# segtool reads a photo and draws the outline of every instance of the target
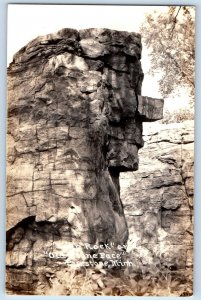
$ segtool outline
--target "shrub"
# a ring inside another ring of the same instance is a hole
[[[182,123],[184,121],[189,120],[193,120],[194,118],[194,114],[193,110],[187,109],[181,109],[173,112],[169,112],[171,111],[167,110],[164,112],[164,116],[162,120],[161,121],[162,124],[177,123]]]

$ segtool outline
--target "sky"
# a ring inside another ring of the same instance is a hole
[[[160,13],[166,12],[168,6],[120,6],[76,5],[36,5],[8,4],[8,22],[7,55],[7,65],[11,62],[15,53],[30,41],[38,36],[58,31],[63,28],[68,28],[81,29],[95,27],[138,32],[141,25],[145,19],[145,15],[156,10]],[[143,71],[145,75],[142,87],[142,95],[158,98],[162,97],[158,90],[159,88],[158,81],[160,74],[153,76],[149,75],[148,72],[150,68],[150,59],[149,52],[143,44],[142,59],[141,59]],[[172,98],[165,100],[165,108],[171,111],[173,110],[177,110],[188,104],[188,97],[177,97],[176,101]]]

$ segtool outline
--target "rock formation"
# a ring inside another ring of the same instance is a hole
[[[166,268],[180,273],[183,270],[190,269],[192,274],[193,258],[193,195],[194,187],[193,183],[194,175],[194,126],[193,121],[186,121],[183,123],[167,124],[152,124],[144,130],[144,137],[145,143],[139,154],[140,167],[138,171],[121,174],[120,178],[121,190],[121,199],[123,200],[125,215],[128,223],[129,233],[128,249],[136,259],[136,267],[148,269],[151,267]]]
[[[51,285],[49,284],[51,276],[66,265],[63,258],[52,259],[46,253],[61,253],[72,263],[85,260],[85,250],[77,244],[103,246],[111,242],[115,247],[126,244],[128,237],[128,229],[120,196],[119,173],[126,171],[134,171],[138,169],[138,149],[143,146],[142,131],[142,121],[154,121],[162,118],[163,100],[140,96],[143,77],[141,66],[141,39],[139,34],[105,29],[87,29],[78,31],[71,29],[63,29],[56,33],[34,39],[17,53],[8,69],[8,123],[7,158],[7,286],[10,293],[34,294],[46,294]]]

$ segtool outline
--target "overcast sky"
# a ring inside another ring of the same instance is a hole
[[[38,36],[58,31],[62,28],[72,28],[79,29],[95,27],[139,32],[139,27],[143,22],[147,13],[150,13],[156,10],[160,13],[166,12],[168,6],[118,6],[74,5],[34,5],[10,4],[8,7],[8,20],[7,59],[8,65],[12,60],[14,54],[31,40]],[[147,74],[150,67],[150,58],[147,50],[143,44],[142,61],[142,67],[145,74],[142,89],[142,94],[153,97],[160,98],[162,97],[158,91],[158,76],[153,77]],[[168,101],[168,109],[174,109],[186,103],[185,98],[180,101],[178,99],[176,107],[171,101]]]

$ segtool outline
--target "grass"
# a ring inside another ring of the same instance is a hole
[[[78,270],[70,270],[66,268],[57,272],[52,280],[51,295],[59,293],[63,295],[85,295],[106,296],[104,295],[113,296],[192,296],[192,270],[175,271],[173,272],[169,270],[162,270],[157,272],[153,272],[148,271],[144,274],[135,273],[128,269],[130,268],[113,270],[109,269],[103,269],[100,265],[96,268],[82,268]],[[58,288],[58,283],[62,288],[62,293]]]

